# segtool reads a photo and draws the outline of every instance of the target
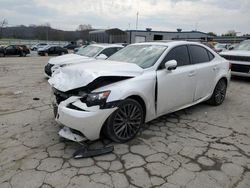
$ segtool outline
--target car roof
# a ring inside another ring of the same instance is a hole
[[[148,42],[136,43],[130,45],[156,45],[167,46],[171,47],[172,46],[182,45],[191,44],[202,45],[202,44],[198,42],[184,41],[178,41],[170,40],[168,41],[164,40],[165,41]]]
[[[104,48],[115,47],[123,47],[121,48],[125,47],[120,44],[115,44],[101,43],[97,43],[95,44],[90,44],[91,46],[95,46]]]

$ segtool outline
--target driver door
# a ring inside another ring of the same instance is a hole
[[[50,47],[48,51],[49,55],[54,55],[55,53],[55,47],[51,47],[51,49]]]
[[[8,46],[6,49],[6,54],[9,55],[16,55],[16,47],[14,46]]]
[[[162,63],[161,68],[157,72],[157,82],[158,86],[157,101],[157,116],[159,116],[179,109],[193,102],[196,85],[196,70],[195,66],[190,64],[190,58],[187,46],[183,45],[174,48],[167,54]],[[171,60],[177,60],[177,69],[169,71],[165,69],[165,63]]]

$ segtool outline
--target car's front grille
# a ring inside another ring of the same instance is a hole
[[[236,56],[224,55],[220,55],[223,57],[228,60],[239,61],[245,61],[250,62],[250,55],[249,57],[245,56]]]
[[[44,69],[46,74],[49,76],[53,75],[52,74],[52,70],[50,69],[55,65],[51,64],[48,63],[45,67]]]
[[[250,69],[250,65],[246,65],[236,64],[232,64],[232,66],[231,70],[234,72],[249,73]]]

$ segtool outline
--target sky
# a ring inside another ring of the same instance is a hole
[[[178,27],[186,31],[197,30],[205,32],[214,32],[218,34],[225,33],[230,30],[234,30],[240,34],[250,33],[250,0],[0,0],[0,20],[7,19],[9,26],[20,25],[40,24],[49,23],[54,28],[66,30],[75,30],[79,24],[90,24],[93,28],[102,29],[110,28],[131,29],[136,29],[136,14],[139,13],[138,18],[138,29],[144,30],[146,28],[151,28],[158,31],[175,31]]]

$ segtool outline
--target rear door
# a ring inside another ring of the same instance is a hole
[[[195,92],[194,101],[196,101],[205,97],[211,93],[214,81],[219,68],[218,63],[219,62],[213,61],[214,57],[214,56],[210,51],[203,47],[198,45],[188,45],[191,58],[191,62],[195,65],[197,73],[196,78],[197,76],[197,84]]]
[[[157,85],[158,89],[157,96],[157,116],[165,114],[171,111],[175,111],[177,109],[185,106],[192,103],[196,86],[196,79],[195,81],[196,72],[195,65],[190,64],[190,57],[188,51],[187,45],[182,45],[171,49],[162,62],[161,67],[157,72]],[[169,71],[165,69],[165,63],[171,60],[177,60],[177,67],[175,70]]]
[[[60,47],[55,47],[55,54],[60,55],[63,51],[64,50]]]

